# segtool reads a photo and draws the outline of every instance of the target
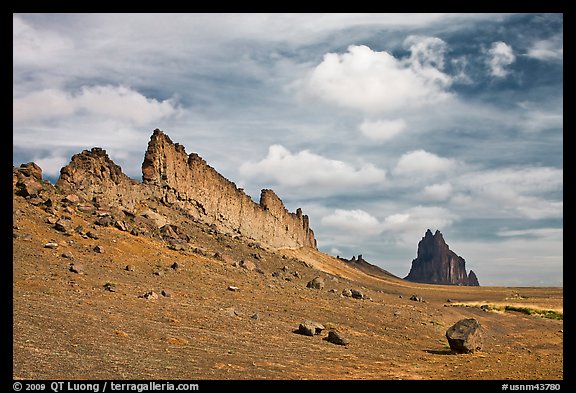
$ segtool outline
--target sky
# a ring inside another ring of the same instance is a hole
[[[426,229],[440,230],[451,250],[465,259],[467,270],[474,270],[482,286],[563,286],[563,14],[376,14],[345,13],[139,14],[50,14],[13,14],[13,165],[35,161],[43,170],[44,178],[54,183],[72,155],[93,147],[102,147],[130,178],[142,180],[141,166],[152,131],[158,127],[190,153],[194,152],[258,202],[261,189],[272,188],[292,213],[300,207],[309,217],[320,251],[346,258],[358,255],[400,277],[406,277]]]

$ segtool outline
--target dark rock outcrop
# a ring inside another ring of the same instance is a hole
[[[410,272],[404,279],[415,282],[436,284],[474,286],[479,286],[478,277],[471,271],[469,276],[465,268],[465,260],[449,249],[441,233],[437,230],[434,234],[428,229],[425,235],[420,241],[418,245],[417,258],[413,260]]]

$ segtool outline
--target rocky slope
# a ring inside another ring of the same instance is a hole
[[[406,280],[424,283],[454,285],[479,286],[478,278],[472,270],[468,275],[465,266],[465,260],[449,249],[440,231],[436,230],[434,236],[429,228],[424,236],[420,241],[418,245],[417,258],[413,260],[410,272],[405,278]]]

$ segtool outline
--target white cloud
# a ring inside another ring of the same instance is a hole
[[[522,123],[522,130],[532,132],[537,132],[545,130],[554,129],[559,129],[563,128],[563,116],[562,109],[558,112],[546,111],[535,109],[531,110],[528,110],[526,114],[523,116]]]
[[[357,235],[371,235],[379,233],[382,229],[382,226],[376,218],[365,211],[360,209],[352,210],[337,209],[329,215],[322,217],[321,222],[322,225],[336,228],[341,231],[345,231]]]
[[[156,121],[160,119],[178,114],[179,110],[172,100],[159,101],[152,98],[148,98],[136,91],[124,86],[85,86],[75,93],[71,93],[58,89],[47,89],[33,92],[13,100],[13,119],[14,123],[34,122],[74,115],[91,115],[103,118],[113,118],[139,125],[145,125]]]
[[[444,68],[444,55],[447,49],[446,43],[442,40],[436,37],[419,36],[411,35],[406,38],[404,44],[409,47],[411,52],[409,64],[414,67],[425,68],[429,68],[432,70],[440,70]],[[447,75],[437,75],[441,79],[447,78]]]
[[[554,198],[550,198],[549,193],[560,193],[563,187],[563,169],[548,167],[523,167],[519,168],[506,168],[495,170],[469,172],[452,180],[455,189],[454,196],[450,200],[451,206],[455,209],[461,209],[468,212],[469,217],[475,214],[484,217],[518,217],[534,219],[551,218],[558,218],[563,216],[563,202]]]
[[[453,192],[453,188],[450,183],[446,182],[447,183],[441,183],[430,185],[425,187],[423,191],[423,195],[427,198],[436,201],[441,201],[448,200],[452,196]]]
[[[308,192],[314,193],[320,191],[330,192],[335,191],[345,191],[350,187],[354,187],[381,184],[385,179],[387,173],[371,164],[364,164],[358,168],[342,161],[330,159],[313,153],[308,150],[304,150],[294,154],[281,145],[271,145],[265,158],[257,162],[248,162],[241,165],[239,170],[241,175],[250,178],[256,178],[260,181],[271,181],[288,188],[296,187],[302,190],[308,187]]]
[[[523,237],[530,236],[528,237],[549,238],[557,238],[561,239],[563,235],[563,228],[530,228],[532,229],[516,230],[508,230],[504,229],[498,232],[498,236],[507,237]]]
[[[70,158],[63,155],[57,154],[58,155],[53,155],[41,157],[34,157],[31,161],[39,165],[42,170],[43,178],[46,178],[46,176],[57,177],[59,176],[61,168],[68,164],[70,162]]]
[[[442,231],[446,228],[450,227],[457,218],[452,212],[445,208],[433,206],[416,206],[400,212],[388,215],[384,220],[382,225],[387,237],[393,237],[398,244],[417,244],[417,242],[425,233],[428,228],[432,230],[439,229]]]
[[[60,55],[74,49],[74,44],[72,39],[64,36],[53,31],[45,30],[39,30],[31,26],[16,15],[13,15],[13,62],[14,66],[27,65],[36,65],[41,64],[44,66],[56,63],[60,61]]]
[[[423,150],[416,150],[403,154],[398,161],[396,166],[393,171],[395,175],[422,174],[426,175],[429,174],[434,174],[451,170],[456,166],[457,162],[454,160],[441,157]]]
[[[503,77],[508,74],[508,70],[506,70],[506,67],[514,62],[516,58],[513,51],[512,47],[507,44],[503,42],[499,41],[500,42],[494,42],[488,52],[490,56],[487,61],[491,71],[491,74],[496,77]]]
[[[421,107],[446,101],[452,95],[447,91],[452,79],[435,67],[440,61],[438,51],[434,49],[438,46],[438,39],[429,38],[428,41],[422,38],[414,38],[411,42],[412,56],[406,60],[397,59],[387,51],[377,52],[364,45],[349,45],[347,52],[342,54],[334,53],[325,54],[322,62],[314,68],[306,80],[300,82],[305,92],[326,102],[337,106],[359,110],[366,113],[380,113]]]
[[[559,34],[549,39],[545,40],[536,41],[531,48],[527,51],[527,56],[541,60],[563,60],[563,34]]]
[[[382,120],[370,121],[366,120],[362,122],[359,128],[362,133],[370,139],[380,141],[384,141],[392,138],[406,129],[407,125],[403,119],[396,119],[392,120]]]

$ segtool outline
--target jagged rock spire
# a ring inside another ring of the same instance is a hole
[[[471,271],[470,277],[466,272],[465,265],[465,260],[449,249],[443,237],[442,233],[437,229],[433,236],[429,228],[418,244],[417,258],[413,260],[410,272],[404,279],[411,281],[425,283],[455,285],[479,285],[476,275]]]

